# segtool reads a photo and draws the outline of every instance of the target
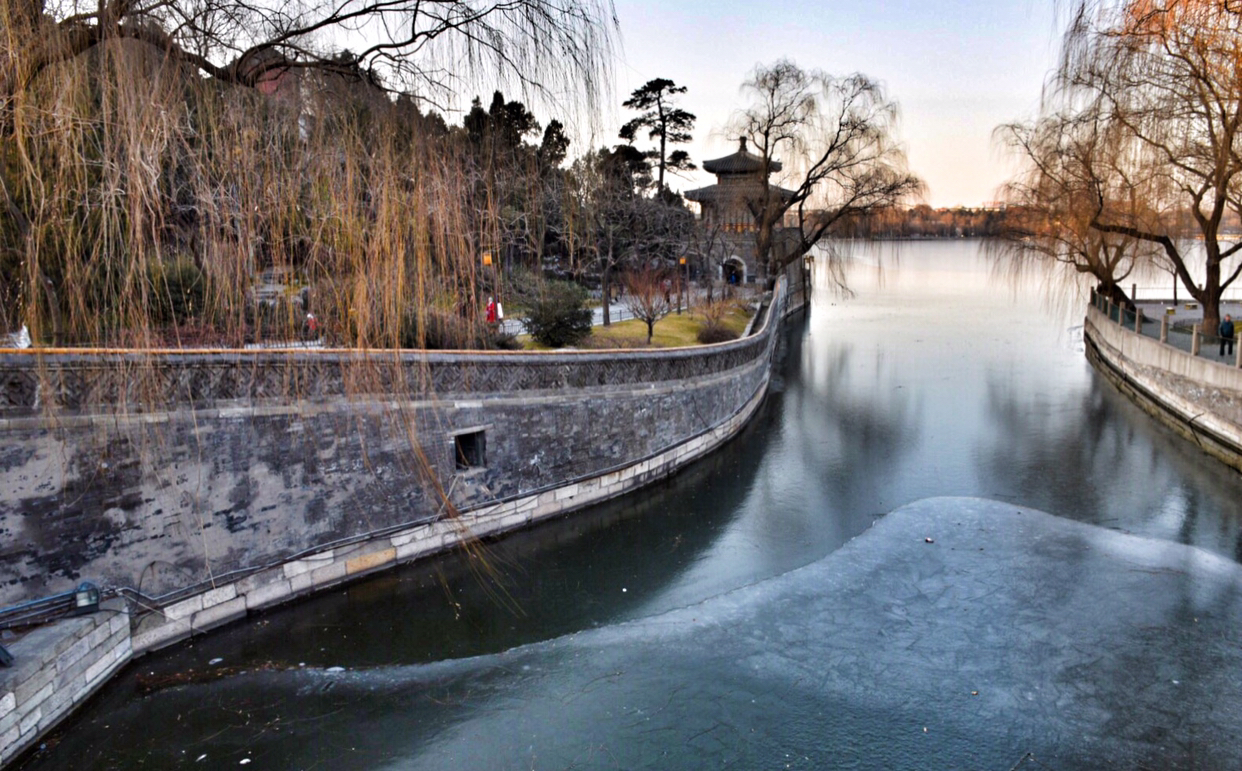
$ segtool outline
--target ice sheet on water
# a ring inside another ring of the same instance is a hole
[[[267,699],[276,718],[253,712],[234,740],[286,760],[290,769],[326,760],[336,768],[698,767],[733,763],[736,767],[1009,768],[1028,751],[1054,768],[1151,767],[1238,768],[1242,758],[1242,567],[1191,548],[1124,535],[1002,503],[956,498],[921,501],[896,511],[831,556],[797,571],[674,612],[484,657],[422,666],[348,672],[334,676],[303,670],[256,675],[266,697],[286,690],[297,699]],[[200,706],[213,689],[243,695],[257,683],[237,679],[162,697]],[[258,731],[278,719],[285,729]]]
[[[670,758],[691,766],[729,761],[750,767],[769,767],[784,749],[797,748],[811,766],[906,767],[1009,767],[1026,751],[1061,768],[1094,768],[1106,761],[1125,766],[1235,768],[1242,757],[1242,634],[1242,567],[1192,548],[1125,535],[1005,504],[975,499],[933,499],[894,512],[847,546],[816,564],[690,608],[508,654],[511,661],[539,661],[540,676],[522,678],[513,690],[419,748],[418,757],[430,767],[450,759],[480,762],[521,753],[522,746],[538,747],[541,758],[572,762],[592,747],[609,747],[610,758],[627,767],[656,766]]]

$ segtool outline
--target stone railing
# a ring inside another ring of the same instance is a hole
[[[223,403],[297,403],[373,396],[406,398],[447,397],[459,394],[509,394],[558,389],[649,384],[708,376],[730,371],[765,354],[772,324],[741,340],[708,346],[662,350],[514,352],[444,352],[335,350],[243,351],[106,351],[39,349],[0,352],[0,418],[31,415],[51,408],[76,412],[127,412],[209,407]]]

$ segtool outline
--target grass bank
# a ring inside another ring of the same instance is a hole
[[[708,320],[700,308],[681,314],[672,313],[655,324],[650,348],[669,348],[699,345],[697,336]],[[613,323],[608,326],[594,326],[591,335],[582,342],[579,348],[602,349],[647,348],[646,325],[641,321],[632,319]],[[735,303],[719,320],[721,325],[740,336],[753,314],[753,308]],[[522,335],[520,339],[528,350],[547,350],[526,335]]]

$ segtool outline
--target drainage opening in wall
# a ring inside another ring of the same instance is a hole
[[[455,464],[456,470],[464,470],[484,467],[486,443],[484,429],[457,434],[453,436]]]

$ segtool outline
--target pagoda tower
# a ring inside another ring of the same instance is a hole
[[[773,197],[778,196],[787,201],[794,196],[793,192],[769,183],[767,176],[782,169],[781,163],[773,159],[765,175],[762,157],[749,152],[746,137],[741,137],[737,153],[703,162],[703,168],[717,177],[717,184],[685,192],[683,197],[700,205],[702,225],[708,228],[719,228],[723,245],[722,253],[712,255],[713,260],[719,267],[721,278],[732,283],[752,282],[766,277],[766,265],[760,265],[756,255],[755,234],[758,228],[754,210],[760,206],[765,187]],[[781,240],[774,234],[774,244]]]

